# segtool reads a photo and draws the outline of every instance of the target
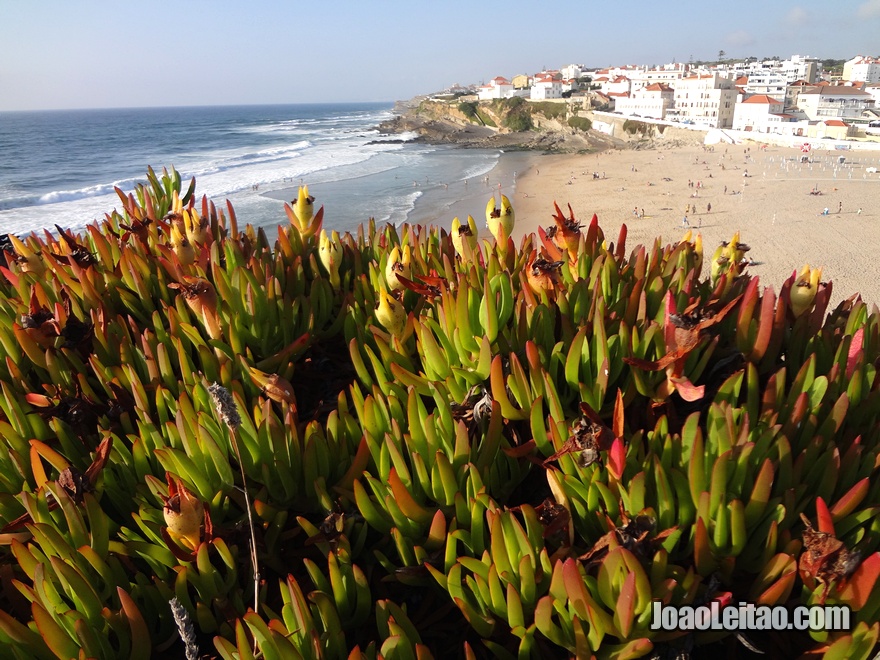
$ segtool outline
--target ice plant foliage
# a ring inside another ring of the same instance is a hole
[[[513,243],[514,210],[506,196],[488,201],[485,217],[492,236],[480,240],[473,217],[441,227],[364,225],[353,235],[323,230],[323,208],[302,188],[276,231],[240,225],[232,207],[197,198],[174,171],[148,171],[147,183],[119,196],[118,208],[78,233],[62,228],[0,241],[0,558],[0,643],[10,657],[194,657],[212,646],[221,658],[682,657],[698,648],[732,657],[754,648],[771,657],[871,658],[880,636],[880,480],[878,474],[880,314],[855,295],[829,311],[830,286],[809,266],[773,290],[751,276],[739,234],[717,248],[704,274],[701,236],[628,249],[626,228],[607,238],[595,216],[582,225],[572,210],[548,209],[549,227]],[[762,636],[654,631],[649,627],[653,600],[674,606],[743,601],[769,605],[841,604],[853,608],[854,628],[843,632],[785,632]]]

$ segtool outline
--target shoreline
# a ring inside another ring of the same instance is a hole
[[[590,153],[548,153],[537,150],[476,149],[460,144],[447,145],[447,179],[419,182],[387,191],[395,200],[410,199],[409,209],[389,220],[396,223],[435,224],[448,230],[454,217],[474,216],[482,234],[485,226],[484,209],[489,197],[500,192],[511,198],[517,217],[514,239],[552,224],[554,199],[565,213],[570,203],[577,219],[586,225],[595,212],[608,240],[616,240],[621,223],[628,224],[628,253],[636,244],[651,245],[658,236],[663,243],[678,241],[684,233],[685,206],[690,228],[702,234],[705,255],[708,261],[718,244],[739,231],[741,240],[752,246],[750,272],[778,292],[784,280],[807,264],[823,268],[822,281],[833,281],[832,306],[858,291],[867,303],[880,303],[880,270],[871,247],[880,243],[880,177],[864,170],[880,165],[880,152],[846,151],[844,164],[838,163],[839,152],[814,150],[803,164],[801,149],[751,143],[732,145],[665,144],[660,140],[645,148],[611,148]],[[453,163],[463,152],[499,153],[489,170],[464,178]],[[314,185],[319,204],[331,200],[346,181]],[[296,185],[264,194],[277,199],[296,195]],[[810,195],[815,187],[822,195]]]

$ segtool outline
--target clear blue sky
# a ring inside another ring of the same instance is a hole
[[[880,56],[880,0],[795,0],[791,3],[749,0],[733,3],[687,0],[638,0],[615,4],[540,2],[520,0],[469,2],[372,1],[160,0],[153,2],[89,0],[0,0],[0,110],[354,101],[389,101],[437,90],[456,82],[464,84],[576,63],[597,67],[622,64],[657,64],[716,58],[721,49],[730,57],[807,55],[848,60],[857,54]]]

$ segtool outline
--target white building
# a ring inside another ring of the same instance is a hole
[[[679,80],[687,74],[689,67],[685,64],[669,64],[659,68],[651,69],[646,68],[639,71],[628,74],[630,82],[630,91],[631,93],[657,83],[661,83],[674,87]]]
[[[715,128],[728,128],[732,126],[737,94],[733,81],[717,73],[684,77],[676,84],[674,95],[674,108],[667,112],[667,118],[704,125]]]
[[[564,79],[572,79],[576,80],[582,76],[584,72],[583,66],[578,64],[571,64],[561,68],[560,71],[561,77]]]
[[[800,79],[812,84],[818,81],[822,72],[821,63],[817,58],[807,56],[793,55],[790,59],[781,61],[777,59],[763,60],[752,60],[726,63],[717,67],[717,71],[732,79],[747,76],[769,73],[783,76],[788,84]]]
[[[762,71],[748,74],[744,90],[747,95],[765,95],[784,99],[788,83],[785,76],[779,71]]]
[[[668,110],[674,106],[674,89],[663,83],[654,83],[634,91],[629,96],[615,97],[615,111],[625,115],[659,119],[664,119]]]
[[[798,80],[803,80],[811,84],[818,81],[822,70],[821,61],[817,58],[806,56],[794,55],[790,58],[782,62],[780,67],[782,75],[784,75],[788,84],[793,83]]]
[[[552,76],[539,74],[535,79],[530,90],[530,100],[537,100],[557,99],[562,98],[563,89],[563,85],[562,81],[554,78]]]
[[[750,96],[745,100],[735,105],[732,129],[737,130],[750,131],[767,133],[778,132],[779,124],[790,121],[793,117],[784,115],[784,101],[764,94]]]
[[[505,78],[500,76],[491,80],[489,83],[478,88],[478,100],[489,100],[506,98],[511,95],[514,89],[513,85]]]
[[[880,108],[880,83],[872,83],[865,85],[864,90],[867,94],[870,94],[875,101],[875,108]]]
[[[860,81],[868,83],[873,83],[880,82],[880,58],[865,57],[860,55],[844,63],[843,71],[843,79],[850,81]]]
[[[870,94],[855,87],[839,85],[825,85],[811,88],[803,91],[798,95],[797,106],[811,120],[822,120],[834,118],[846,120],[859,119],[866,109],[874,108],[876,99]]]
[[[602,80],[600,90],[607,95],[614,95],[629,94],[631,90],[631,85],[630,80],[627,76],[619,75],[603,81]]]

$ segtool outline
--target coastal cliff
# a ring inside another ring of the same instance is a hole
[[[612,148],[627,148],[627,141],[611,137],[600,132],[575,128],[565,123],[566,116],[577,116],[577,110],[572,111],[569,104],[516,104],[512,107],[502,102],[484,102],[472,105],[477,109],[470,117],[461,109],[462,103],[437,101],[417,97],[409,101],[398,102],[393,109],[398,115],[378,126],[383,135],[398,135],[404,133],[414,133],[418,136],[413,141],[428,144],[453,144],[470,148],[517,150],[531,150],[549,153],[590,153]],[[527,109],[529,130],[513,130],[505,126],[512,112],[524,114]],[[541,110],[543,106],[559,109],[558,117],[548,117]]]

